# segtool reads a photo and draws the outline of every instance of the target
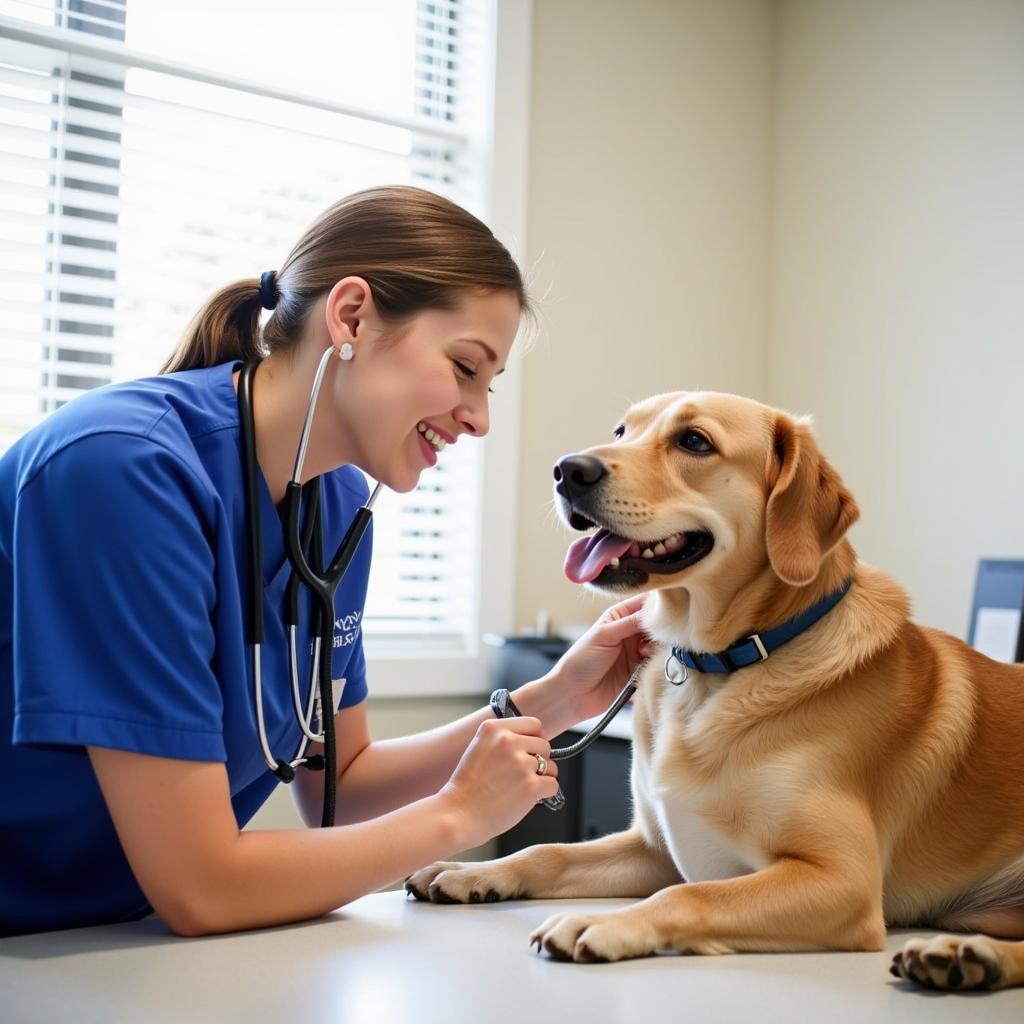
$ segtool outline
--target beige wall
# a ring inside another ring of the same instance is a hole
[[[517,600],[517,624],[531,624],[539,608],[548,608],[556,621],[590,619],[603,604],[565,580],[560,569],[570,537],[550,513],[552,465],[557,456],[608,439],[620,413],[632,401],[656,391],[700,387],[757,394],[762,387],[767,336],[767,275],[773,6],[760,0],[641,0],[626,6],[606,0],[538,0],[535,4],[528,196],[527,259],[544,315],[544,337],[523,362]]]
[[[884,567],[908,587],[919,620],[965,636],[976,561],[981,556],[1024,557],[1024,4],[1016,0],[864,0],[854,3],[793,0],[782,5],[779,32],[772,280],[772,314],[767,383],[772,402],[815,414],[822,443],[860,501],[863,517],[851,536],[862,558]]]
[[[657,391],[696,387],[736,391],[815,416],[823,445],[860,500],[864,517],[851,535],[863,558],[885,567],[908,587],[920,620],[963,635],[978,557],[1021,556],[1024,469],[1024,5],[1018,0],[688,0],[620,5],[586,0],[536,0],[526,244],[546,318],[546,342],[525,359],[520,463],[518,625],[528,625],[543,607],[558,621],[589,619],[601,603],[564,580],[560,568],[570,536],[550,513],[550,467],[558,455],[605,439],[626,402]]]

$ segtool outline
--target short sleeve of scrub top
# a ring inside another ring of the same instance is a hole
[[[83,438],[48,461],[21,492],[14,532],[14,595],[15,675],[18,696],[15,742],[96,745],[161,756],[202,760],[225,760],[222,693],[214,672],[215,644],[212,620],[217,598],[213,551],[204,525],[213,520],[208,498],[186,465],[175,454],[144,438],[103,433]]]
[[[218,588],[213,531],[217,516],[212,497],[178,455],[145,438],[100,433],[82,439],[47,462],[21,492],[15,529],[14,627],[17,704],[15,743],[96,745],[166,757],[226,761],[224,691],[217,677],[219,654],[213,624],[218,605],[238,583],[229,575]],[[346,678],[339,707],[351,707],[367,696],[360,609],[335,609],[334,678]],[[329,480],[325,497],[352,487]],[[255,731],[249,738],[250,749],[257,751]],[[244,675],[245,663],[229,669]],[[360,503],[349,493],[349,505]]]

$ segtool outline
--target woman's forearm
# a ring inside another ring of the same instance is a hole
[[[454,722],[421,733],[399,738],[372,742],[354,759],[339,778],[336,819],[339,824],[366,820],[389,812],[408,803],[434,794],[447,782],[482,722],[494,718],[490,707],[484,707]],[[557,733],[548,731],[548,721],[559,723],[571,724],[571,714],[560,710],[550,697],[551,689],[546,678],[518,688],[511,696],[523,714],[541,719],[547,738]]]
[[[257,830],[241,832],[188,905],[177,910],[167,924],[180,935],[202,935],[284,924],[319,916],[407,876],[424,865],[452,855],[477,842],[455,810],[440,797],[430,797],[370,821],[333,829]]]
[[[366,821],[438,792],[448,780],[482,722],[494,716],[489,708],[482,708],[456,721],[428,731],[399,738],[371,742],[350,764],[338,780],[336,820],[339,824]]]

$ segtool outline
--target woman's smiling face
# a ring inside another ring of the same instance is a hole
[[[354,351],[353,360],[336,364],[335,384],[337,427],[345,432],[356,465],[397,493],[414,490],[423,470],[435,464],[445,445],[457,442],[462,435],[481,437],[489,431],[489,389],[494,378],[503,371],[520,323],[521,307],[513,291],[467,291],[454,310],[426,310],[396,329],[382,323],[371,305],[364,305],[361,316],[345,315],[340,299],[335,308],[340,311],[331,334],[336,347],[349,339]],[[331,322],[333,290],[327,304],[329,326]]]

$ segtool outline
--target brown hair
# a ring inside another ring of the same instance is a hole
[[[364,278],[371,287],[375,306],[383,320],[397,324],[427,309],[455,309],[465,291],[514,291],[524,312],[531,312],[519,267],[484,222],[454,203],[429,191],[405,185],[367,189],[338,201],[317,218],[293,248],[276,275],[277,304],[261,331],[260,277],[238,281],[215,292],[192,318],[177,348],[161,369],[162,373],[214,365],[233,359],[247,360],[296,343],[314,303],[339,280],[352,274]]]

